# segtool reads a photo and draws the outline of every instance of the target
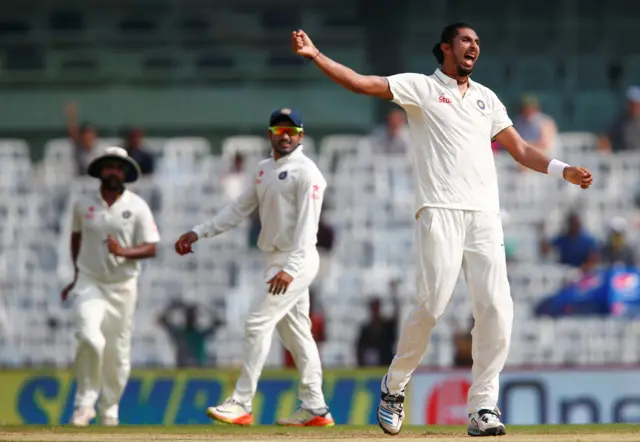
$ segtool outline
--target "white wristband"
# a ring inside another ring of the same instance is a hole
[[[569,167],[569,165],[558,160],[554,159],[552,159],[548,165],[547,172],[549,175],[553,175],[558,177],[563,178],[563,172],[565,168]]]

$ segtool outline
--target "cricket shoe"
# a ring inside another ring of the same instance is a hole
[[[299,408],[288,418],[276,420],[277,425],[283,426],[304,427],[329,427],[334,426],[335,422],[330,413],[328,407],[317,410],[312,410],[304,408]]]
[[[474,413],[469,414],[468,436],[498,436],[505,435],[506,433],[504,424],[500,420],[500,412],[498,409],[492,410],[484,409]]]
[[[119,421],[117,417],[101,416],[100,419],[100,424],[103,426],[110,426],[112,427],[119,426]]]
[[[389,393],[386,387],[386,374],[382,382],[381,400],[378,408],[377,417],[378,423],[383,432],[390,435],[396,435],[400,433],[404,418],[404,400],[405,398],[403,393],[393,395]]]
[[[247,410],[244,406],[238,403],[231,398],[229,398],[223,402],[223,404],[213,407],[208,407],[206,413],[209,417],[220,422],[236,425],[252,425],[253,419],[251,412]]]
[[[75,426],[83,427],[88,426],[91,421],[96,417],[96,413],[93,407],[76,407],[70,421],[70,423]]]

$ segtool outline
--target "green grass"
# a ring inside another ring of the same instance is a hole
[[[0,433],[71,433],[162,434],[199,434],[208,433],[220,435],[276,435],[305,433],[321,435],[348,435],[381,434],[381,430],[376,426],[364,426],[340,425],[330,428],[288,428],[275,426],[259,425],[248,427],[238,427],[221,424],[206,425],[160,426],[124,425],[116,428],[97,426],[92,426],[85,428],[77,428],[69,426],[23,425],[0,426]],[[640,434],[640,426],[633,424],[594,424],[592,425],[548,425],[524,426],[508,425],[508,434],[548,434],[635,433]],[[406,425],[403,429],[403,433],[418,434],[436,434],[449,435],[466,433],[466,426],[416,426]]]

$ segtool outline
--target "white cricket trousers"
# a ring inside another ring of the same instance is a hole
[[[258,381],[268,355],[274,330],[277,330],[284,347],[291,353],[300,375],[298,395],[304,409],[320,409],[326,406],[322,390],[322,369],[317,345],[311,333],[311,321],[309,315],[309,287],[318,272],[319,264],[318,253],[315,248],[305,252],[305,264],[299,275],[292,275],[294,278],[285,294],[275,295],[268,293],[268,285],[265,284],[264,293],[254,299],[246,320],[244,344],[244,361],[242,371],[231,398],[241,404],[249,411],[252,407],[252,401],[256,393]],[[267,256],[265,275],[265,283],[282,270],[288,255],[283,253],[274,253]]]
[[[73,290],[73,313],[76,330],[77,346],[75,362],[75,371],[77,387],[75,402],[75,407],[94,407],[100,395],[99,410],[102,416],[118,418],[118,405],[130,374],[130,360],[132,321],[137,297],[137,277],[122,282],[106,284],[81,274]]]
[[[391,394],[401,393],[426,352],[431,331],[451,299],[461,267],[464,272],[472,303],[472,309],[475,322],[472,331],[473,382],[468,395],[468,405],[470,413],[483,409],[493,409],[497,406],[499,391],[499,375],[503,368],[508,355],[513,319],[513,306],[507,275],[502,225],[499,215],[484,212],[430,208],[425,208],[420,215],[416,227],[416,245],[418,249],[417,304],[403,325],[396,355],[391,363],[386,380],[386,387]]]

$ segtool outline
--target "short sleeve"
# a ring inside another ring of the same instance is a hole
[[[158,243],[160,240],[159,232],[152,213],[148,205],[145,202],[140,209],[136,219],[135,236],[135,241],[136,245],[152,243]]]
[[[73,203],[72,216],[72,232],[77,233],[81,232],[82,228],[82,214],[80,206],[78,202]]]
[[[419,88],[422,82],[424,82],[424,77],[422,74],[408,73],[404,73],[387,77],[389,84],[390,90],[393,95],[392,101],[402,107],[416,107],[420,106],[420,101]]]
[[[496,93],[491,92],[492,107],[491,118],[491,138],[492,140],[501,132],[505,129],[513,125],[513,123],[509,116],[506,108],[500,100],[495,94]]]

